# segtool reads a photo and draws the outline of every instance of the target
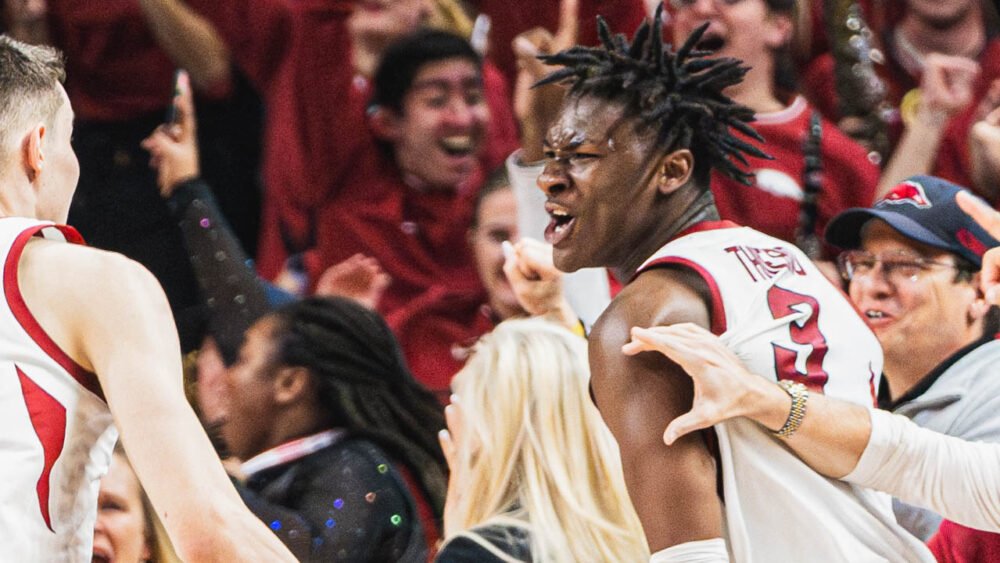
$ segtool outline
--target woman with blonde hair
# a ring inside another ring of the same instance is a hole
[[[480,340],[466,366],[454,377],[452,403],[446,410],[449,430],[441,432],[441,439],[451,471],[445,514],[445,542],[438,555],[437,562],[480,561],[640,561],[649,559],[645,541],[625,488],[617,446],[590,399],[586,342],[559,325],[536,318],[505,321]]]

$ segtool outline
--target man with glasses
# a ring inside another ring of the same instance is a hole
[[[994,372],[1000,363],[997,312],[984,298],[979,281],[984,251],[999,244],[957,206],[954,194],[962,188],[936,177],[916,176],[902,182],[871,208],[846,210],[832,220],[826,234],[827,242],[848,249],[837,260],[850,297],[882,344],[885,353],[884,376],[878,396],[879,407],[910,417],[921,426],[972,441],[1000,442],[1000,381]],[[897,502],[895,508],[900,523],[926,541],[937,529],[941,518],[934,513]]]

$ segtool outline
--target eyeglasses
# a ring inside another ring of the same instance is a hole
[[[958,265],[951,263],[933,261],[915,254],[904,251],[890,252],[879,255],[857,250],[843,252],[838,258],[837,262],[839,273],[847,281],[851,281],[859,277],[869,277],[873,275],[877,264],[881,263],[881,270],[884,277],[894,285],[915,282],[923,272],[937,266],[959,269]]]
[[[698,3],[701,0],[669,0],[669,3],[672,8],[677,9],[688,8]],[[712,0],[716,7],[720,6],[732,6],[740,3],[744,0]]]

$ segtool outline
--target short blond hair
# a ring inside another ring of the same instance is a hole
[[[465,421],[457,456],[461,495],[458,505],[448,509],[446,540],[459,537],[469,538],[504,560],[512,560],[477,532],[488,527],[523,529],[531,539],[532,560],[558,563],[581,561],[642,561],[649,558],[645,538],[626,491],[617,445],[590,399],[586,342],[561,326],[536,318],[505,321],[481,340],[465,367],[456,376],[451,385],[461,401]]]
[[[6,35],[0,35],[0,149],[6,154],[13,149],[24,129],[40,121],[51,124],[57,111],[63,102],[58,85],[65,80],[65,64],[61,52],[51,47],[30,45],[13,39]]]

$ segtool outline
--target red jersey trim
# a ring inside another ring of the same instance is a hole
[[[49,504],[51,485],[50,481],[52,468],[62,452],[65,444],[66,422],[67,417],[66,408],[15,365],[25,403],[32,426],[41,444],[43,452],[43,467],[36,485],[36,491],[42,518],[50,531],[54,531],[51,521]]]
[[[61,349],[42,328],[35,317],[27,307],[17,282],[17,277],[19,261],[25,247],[31,238],[39,235],[42,230],[48,228],[56,228],[62,232],[68,243],[83,244],[83,239],[76,230],[71,227],[58,225],[38,225],[29,228],[18,235],[9,252],[4,265],[3,284],[7,302],[15,318],[36,344],[51,358],[55,361],[83,387],[102,400],[105,400],[96,375],[79,364]]]
[[[727,330],[727,321],[721,293],[714,277],[701,265],[685,258],[673,256],[668,256],[651,261],[645,265],[637,274],[659,266],[674,264],[686,267],[696,272],[704,279],[710,290],[712,299],[711,312],[711,331],[716,335],[720,335]]]
[[[721,220],[717,221],[703,221],[690,226],[672,237],[670,241],[676,240],[685,236],[699,232],[716,230],[734,228],[741,228],[741,225],[731,221],[725,220]]]

